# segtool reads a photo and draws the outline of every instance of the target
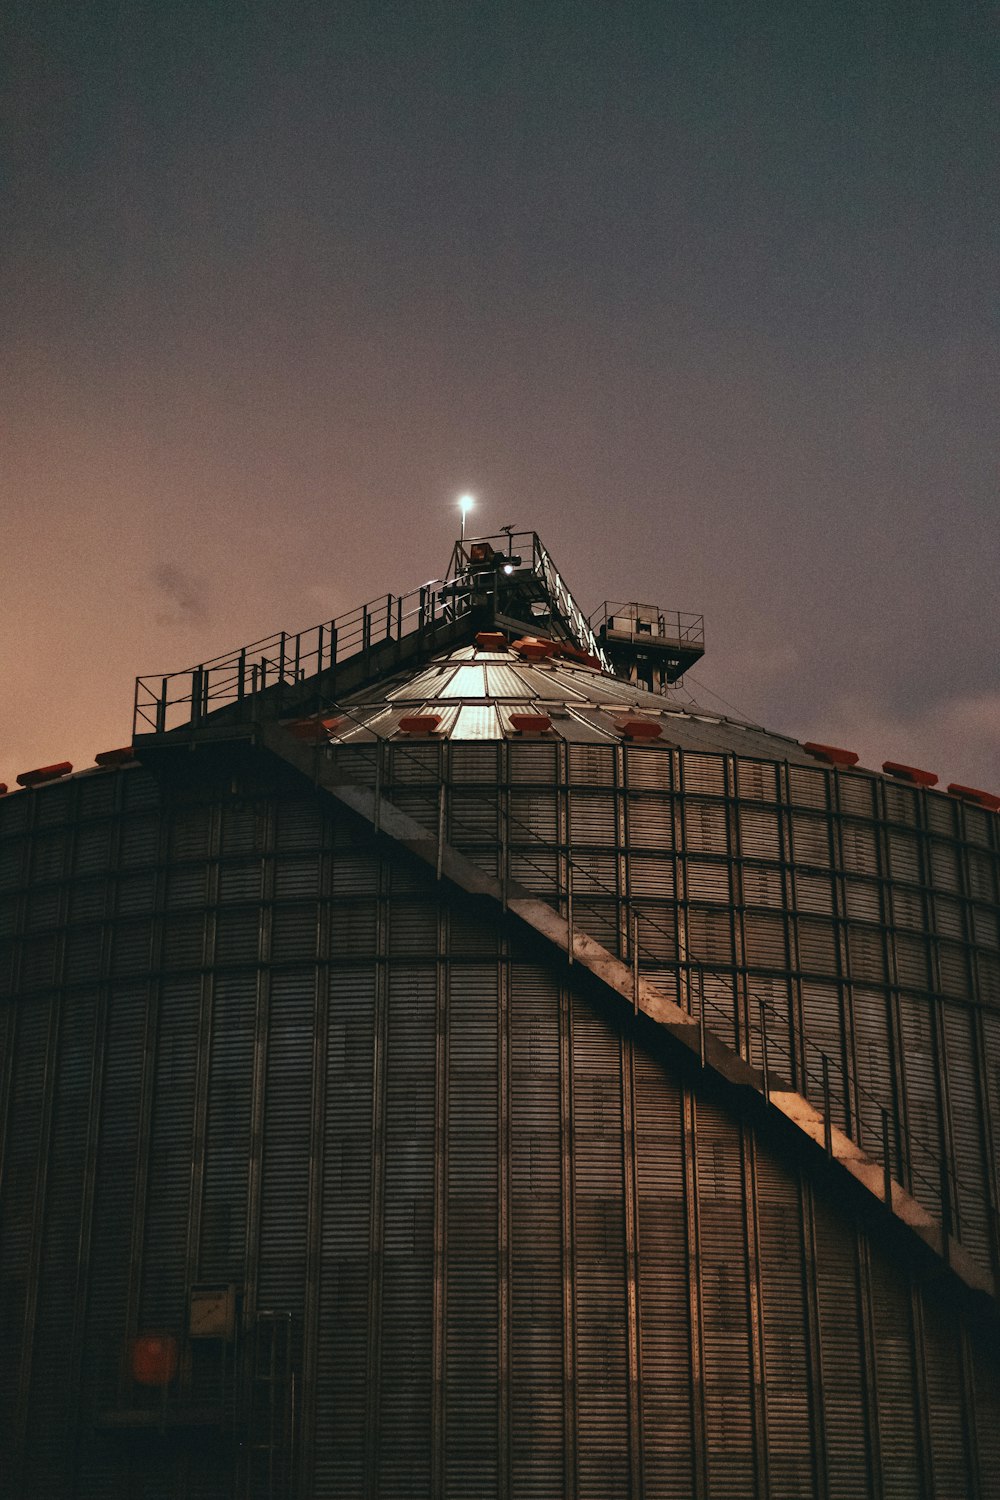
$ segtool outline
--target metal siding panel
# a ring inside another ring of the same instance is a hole
[[[369,1375],[368,1306],[371,1259],[372,1178],[374,1165],[372,1117],[373,1104],[375,969],[371,966],[333,969],[329,979],[329,1015],[326,1058],[326,1115],[324,1124],[320,1282],[316,1367],[315,1442],[315,1500],[359,1500],[365,1492],[366,1423]]]
[[[890,1118],[890,1166],[898,1181],[900,1168],[895,1140],[896,1094],[889,997],[886,990],[855,986],[853,993],[854,1035],[857,1064],[857,1107],[860,1118],[861,1144],[870,1155],[881,1161],[883,1157],[882,1110],[886,1109]]]
[[[825,1438],[824,1464],[829,1500],[867,1500],[871,1494],[862,1307],[860,1302],[855,1237],[852,1222],[824,1198],[814,1197],[816,1276],[820,1339],[820,1390]]]
[[[683,805],[684,830],[686,846],[692,852],[726,855],[729,849],[728,831],[725,808],[722,804],[689,799]]]
[[[688,900],[718,903],[727,906],[731,904],[730,880],[731,866],[728,861],[711,861],[688,858],[685,867],[685,877]]]
[[[967,1460],[964,1430],[962,1360],[959,1331],[953,1309],[945,1306],[930,1291],[921,1298],[922,1326],[922,1363],[926,1379],[929,1435],[933,1468],[932,1492],[935,1500],[966,1500],[973,1492]]]
[[[613,845],[617,840],[614,794],[574,791],[569,796],[570,836],[574,844],[590,844]]]
[[[628,1433],[628,1392],[620,1040],[602,1019],[577,1002],[572,1009],[573,1190],[576,1256],[575,1271],[578,1497],[605,1500],[629,1495]]]
[[[626,798],[627,844],[629,849],[639,848],[672,849],[674,844],[673,827],[673,805],[671,799],[650,795],[633,795]]]
[[[567,748],[568,779],[571,785],[588,788],[609,787],[614,785],[614,764],[615,750],[611,745],[570,744]]]
[[[425,784],[436,790],[441,774],[441,766],[444,746],[441,742],[433,740],[426,743],[397,741],[388,745],[388,776],[395,784]]]
[[[511,1299],[511,1338],[512,1492],[529,1500],[561,1500],[564,1494],[563,1279],[568,1248],[563,1245],[561,1187],[560,1006],[558,985],[549,973],[518,962],[510,969]]]
[[[824,1107],[823,1070],[822,1055],[827,1057],[832,1121],[842,1130],[848,1127],[849,1094],[845,1069],[845,1043],[841,993],[835,984],[809,980],[801,983],[801,1001],[806,1095],[821,1111]]]
[[[464,849],[469,843],[490,843],[495,845],[498,838],[499,792],[495,787],[476,788],[469,790],[452,787],[448,808],[448,838],[455,846]]]
[[[635,1066],[638,1233],[638,1279],[643,1449],[645,1493],[660,1500],[689,1500],[694,1491],[694,1431],[689,1284],[693,1269],[687,1243],[684,1171],[682,1094],[676,1082],[667,1075],[661,1064],[642,1051],[636,1051]]]
[[[305,1286],[315,995],[315,971],[311,968],[272,972],[268,1008],[267,1052],[265,1065],[264,1126],[261,1154],[260,1241],[258,1255],[257,1307],[292,1314],[299,1333]]]
[[[973,1254],[986,1269],[990,1269],[990,1242],[982,1124],[983,1110],[979,1087],[974,1014],[969,1008],[946,1004],[942,1014],[946,1054],[946,1075],[951,1128],[953,1165],[957,1176],[957,1212],[954,1230],[963,1246]]]
[[[555,744],[543,743],[513,742],[508,747],[510,778],[513,783],[535,783],[547,785],[555,782],[557,778],[557,748]]]
[[[911,1500],[925,1493],[922,1470],[920,1432],[914,1374],[916,1356],[909,1293],[899,1266],[888,1259],[884,1252],[875,1251],[870,1261],[882,1483],[885,1500]]]
[[[140,1329],[176,1329],[183,1321],[186,1305],[187,1283],[187,1254],[194,1134],[194,1102],[201,989],[197,979],[167,982],[162,989],[156,1045],[148,1169],[148,1188],[142,1270],[142,1292],[139,1311]]]
[[[739,824],[740,846],[743,856],[766,860],[778,860],[781,856],[779,824],[777,814],[767,809],[741,806],[739,810]]]
[[[791,802],[796,806],[823,809],[828,808],[828,777],[826,772],[817,768],[810,768],[794,765],[788,765],[788,779]]]
[[[5,1100],[7,1122],[0,1215],[0,1321],[6,1357],[0,1362],[0,1429],[7,1451],[18,1451],[21,1439],[14,1426],[21,1389],[21,1373],[29,1368],[33,1328],[27,1327],[36,1197],[46,1097],[45,1074],[51,1002],[39,1000],[21,1006],[14,1041],[9,1100]]]
[[[719,755],[708,755],[685,751],[680,757],[682,785],[687,794],[697,793],[723,796],[726,790],[726,757]]]
[[[67,1363],[75,1318],[85,1171],[93,1084],[97,998],[95,992],[81,992],[65,998],[55,1088],[55,1107],[50,1142],[39,1292],[31,1373],[32,1384],[26,1436],[25,1492],[35,1496],[64,1496],[73,1484],[67,1468],[71,1451],[67,1439],[73,1428],[79,1393],[74,1381],[67,1381]]]
[[[735,1496],[755,1493],[755,1463],[750,1393],[752,1385],[746,1230],[738,1127],[713,1106],[699,1099],[697,1103],[696,1140],[699,1228],[699,1269],[701,1279],[708,1481],[711,1500],[731,1500]]]
[[[788,967],[787,934],[787,923],[783,915],[747,911],[742,918],[746,960],[752,967],[784,969]]]
[[[127,1307],[132,1251],[147,994],[144,986],[116,986],[110,996],[101,1100],[101,1129],[96,1168],[93,1234],[91,1240],[82,1389],[94,1410],[114,1404],[125,1353]]]
[[[1000,1365],[997,1360],[995,1334],[973,1329],[971,1339],[975,1408],[972,1418],[979,1457],[979,1479],[983,1500],[993,1500],[1000,1471]]]
[[[673,756],[659,747],[647,746],[625,745],[625,769],[627,785],[634,790],[669,791],[672,787]]]
[[[747,906],[759,906],[777,909],[783,908],[786,903],[784,872],[777,866],[744,864],[742,868],[743,898]]]
[[[913,1196],[935,1215],[940,1214],[939,1161],[941,1134],[933,1014],[929,1002],[901,994],[899,1007],[903,1046],[902,1066],[905,1077],[905,1099],[907,1126],[906,1145],[908,1150]]]
[[[738,757],[736,762],[738,794],[741,798],[772,802],[776,801],[778,796],[777,775],[777,768],[772,762],[751,760]]]
[[[533,852],[541,844],[543,853],[548,853],[557,840],[557,818],[558,806],[555,788],[543,788],[528,790],[516,787],[510,792],[508,821],[509,837],[512,843],[521,844]]]
[[[492,1496],[498,1493],[499,1463],[497,1422],[499,1365],[498,1164],[498,969],[494,966],[450,966],[448,994],[448,1096],[446,1186],[446,1263],[444,1345],[444,1459],[446,1487],[450,1493]]]
[[[801,1206],[798,1184],[781,1163],[769,1154],[757,1148],[754,1159],[767,1435],[768,1494],[775,1500],[798,1500],[813,1493],[814,1468],[812,1420]]]
[[[499,778],[499,745],[494,743],[483,743],[455,742],[448,745],[448,757],[446,763],[451,781],[456,784],[483,782],[495,785]]]
[[[830,843],[831,839],[831,826],[826,820],[807,814],[797,812],[792,814],[792,836],[795,864],[827,868],[831,865]]]
[[[433,1326],[432,1322],[433,1276],[436,980],[433,966],[389,969],[386,1096],[384,1134],[385,1170],[380,1340],[381,1377],[378,1392],[377,1493],[386,1500],[405,1500],[428,1491],[430,1479],[430,1444]]]
[[[258,984],[254,973],[217,976],[214,986],[209,1065],[209,1080],[198,1279],[243,1285],[246,1274],[247,1199],[254,1032]]]

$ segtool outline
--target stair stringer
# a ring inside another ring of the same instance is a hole
[[[258,724],[255,734],[256,742],[294,768],[378,833],[406,850],[469,895],[489,900],[555,949],[562,958],[586,971],[615,1000],[649,1019],[726,1087],[750,1092],[784,1119],[940,1259],[942,1269],[952,1272],[970,1291],[996,1299],[995,1281],[906,1189],[890,1179],[891,1201],[886,1200],[884,1167],[831,1122],[807,1099],[772,1074],[768,1077],[700,1025],[698,1020],[547,903],[510,882],[506,884],[479,868],[452,846],[432,834],[374,789],[340,778],[321,746],[311,746],[295,739],[275,723]]]

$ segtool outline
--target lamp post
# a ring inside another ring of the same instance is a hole
[[[467,494],[460,497],[459,502],[461,517],[461,540],[464,545],[465,533],[466,516],[469,510],[474,504],[474,497]]]

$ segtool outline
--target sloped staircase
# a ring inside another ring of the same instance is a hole
[[[280,633],[182,673],[137,680],[133,743],[139,757],[152,763],[175,750],[214,742],[253,739],[354,813],[374,831],[396,842],[468,894],[498,905],[566,961],[583,969],[611,1000],[643,1015],[730,1095],[734,1109],[745,1109],[748,1102],[786,1125],[798,1141],[918,1241],[969,1290],[996,1300],[995,1277],[963,1247],[951,1207],[959,1181],[941,1155],[939,1191],[924,1181],[925,1196],[942,1207],[938,1217],[893,1176],[889,1113],[882,1107],[882,1161],[877,1160],[833,1121],[826,1057],[821,1054],[823,1109],[784,1081],[769,1063],[769,1039],[762,1000],[759,1029],[747,1028],[747,1051],[758,1050],[759,1068],[709,1030],[704,979],[713,972],[689,958],[688,973],[701,979],[698,1011],[686,1011],[639,971],[638,913],[629,912],[631,967],[594,939],[573,915],[572,861],[567,858],[567,915],[506,879],[488,874],[444,839],[446,784],[437,783],[440,812],[436,837],[376,789],[343,779],[321,744],[303,742],[281,727],[279,718],[335,710],[352,718],[342,699],[366,683],[472,639],[477,630],[495,622],[521,628],[503,617],[503,569],[488,579],[471,571],[471,555],[456,543],[448,583],[438,579],[405,596],[388,595],[299,635]],[[551,603],[553,622],[566,637],[593,649],[591,629],[536,534],[492,539],[528,551],[531,586]],[[809,1070],[788,1059],[791,1077],[804,1073],[803,1089],[810,1089]],[[986,1200],[987,1217],[996,1224],[994,1205]],[[895,1148],[902,1176],[903,1155]]]
[[[934,1215],[891,1175],[888,1164],[874,1159],[832,1121],[828,1105],[823,1111],[768,1068],[766,1037],[762,1068],[757,1068],[706,1028],[704,999],[696,1016],[684,1010],[638,970],[638,946],[630,967],[582,929],[570,909],[567,915],[505,878],[490,875],[445,840],[445,783],[437,783],[440,812],[436,837],[375,788],[344,779],[321,745],[304,744],[276,722],[261,722],[255,729],[256,742],[355,814],[373,832],[391,840],[470,896],[484,899],[502,909],[567,961],[585,971],[612,1001],[644,1016],[689,1055],[742,1111],[748,1099],[783,1122],[812,1152],[849,1180],[935,1256],[943,1273],[952,1273],[969,1291],[996,1300],[995,1280]]]

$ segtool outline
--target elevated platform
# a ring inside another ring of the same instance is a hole
[[[704,616],[665,610],[656,605],[633,602],[623,603],[606,601],[589,619],[603,655],[607,658],[615,675],[654,692],[661,692],[674,683],[704,655]]]
[[[416,665],[436,652],[471,640],[478,631],[498,628],[508,633],[548,637],[577,646],[610,673],[614,668],[544,545],[535,532],[507,533],[455,543],[446,579],[434,579],[404,595],[384,594],[338,617],[298,632],[278,632],[180,672],[139,677],[136,682],[133,721],[133,741],[201,727],[210,716],[219,726],[262,714],[277,717],[314,711],[331,699],[353,691],[389,671]]]

